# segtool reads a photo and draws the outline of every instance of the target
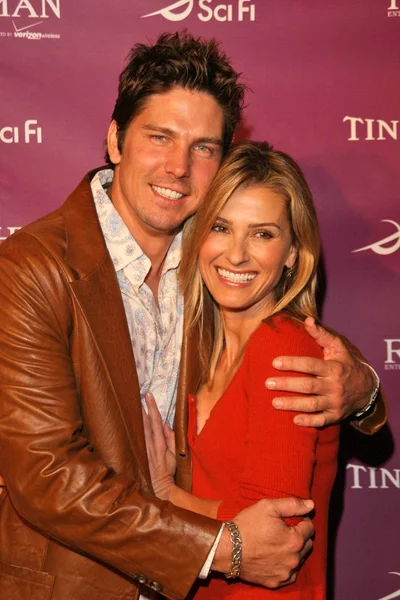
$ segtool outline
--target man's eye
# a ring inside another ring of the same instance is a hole
[[[197,150],[201,152],[202,153],[212,153],[212,149],[207,146],[203,145],[200,144],[200,145],[195,146],[195,150]]]
[[[156,141],[165,141],[166,139],[166,137],[165,136],[160,134],[161,135],[153,135],[152,138]]]

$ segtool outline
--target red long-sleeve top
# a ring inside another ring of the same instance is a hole
[[[339,427],[333,426],[324,429],[306,428],[294,425],[292,412],[280,411],[272,407],[272,400],[277,394],[265,388],[265,380],[278,374],[271,364],[273,359],[280,355],[322,357],[322,350],[305,331],[303,325],[282,317],[273,319],[272,325],[264,323],[253,333],[247,345],[241,365],[227,388],[214,407],[201,432],[197,435],[196,396],[189,396],[189,439],[193,462],[193,494],[206,499],[221,500],[217,517],[222,520],[232,519],[238,512],[262,498],[279,498],[290,496],[313,499],[315,504],[314,524],[316,532],[313,551],[303,566],[295,584],[275,591],[247,584],[241,581],[227,581],[223,576],[213,575],[205,582],[197,583],[190,598],[213,600],[223,598],[248,599],[280,597],[305,600],[324,600],[326,595],[326,557],[329,499],[336,472]],[[300,519],[286,519],[292,525]],[[294,376],[299,373],[287,373]]]

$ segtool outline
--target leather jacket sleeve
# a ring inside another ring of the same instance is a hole
[[[12,503],[23,519],[46,535],[78,552],[83,553],[137,580],[156,582],[165,596],[184,599],[198,574],[220,528],[220,523],[160,501],[143,488],[141,477],[118,473],[104,462],[101,455],[84,434],[84,409],[77,389],[76,374],[71,358],[70,339],[74,310],[63,279],[51,253],[42,248],[38,241],[32,238],[21,248],[11,240],[0,247],[0,468]]]

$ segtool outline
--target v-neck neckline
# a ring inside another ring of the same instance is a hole
[[[205,421],[203,426],[200,431],[197,431],[197,394],[188,394],[188,401],[192,403],[192,406],[190,407],[192,419],[191,420],[192,427],[191,436],[193,441],[199,438],[199,437],[207,426],[217,408],[222,402],[237,378],[243,366],[244,358],[244,354],[242,360],[236,371],[225,389],[215,403],[210,412],[208,417]]]

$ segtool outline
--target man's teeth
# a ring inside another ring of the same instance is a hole
[[[244,283],[248,281],[252,280],[256,277],[256,273],[235,273],[228,271],[224,269],[218,268],[218,272],[220,276],[229,281],[236,283]]]
[[[183,197],[185,195],[183,194],[178,192],[170,189],[152,185],[152,188],[160,195],[166,198],[170,199],[177,200]]]

